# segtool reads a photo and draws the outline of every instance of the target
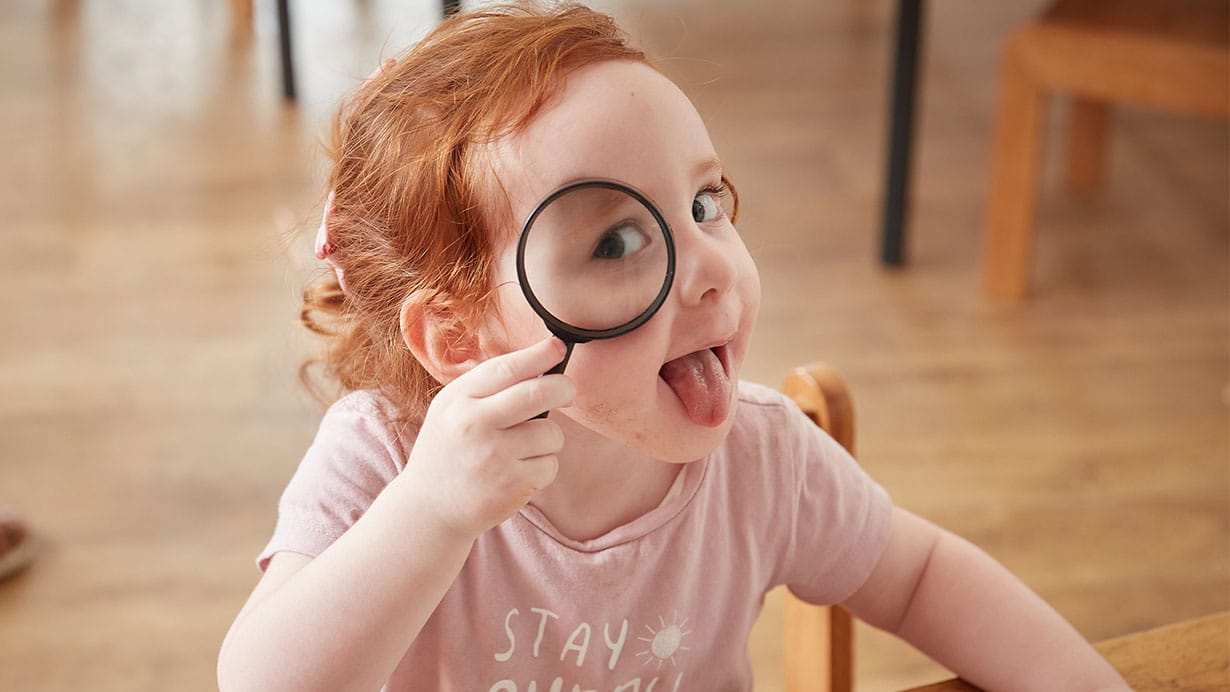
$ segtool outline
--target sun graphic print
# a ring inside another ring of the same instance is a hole
[[[656,659],[659,670],[664,662],[669,660],[672,665],[676,665],[675,654],[681,651],[687,651],[689,647],[683,646],[683,639],[692,631],[684,629],[688,618],[679,623],[677,612],[670,625],[660,616],[660,628],[655,631],[650,625],[644,625],[650,636],[638,636],[638,640],[648,643],[647,649],[636,654],[645,658],[644,663],[648,665]]]

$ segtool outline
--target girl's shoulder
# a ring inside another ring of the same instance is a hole
[[[758,383],[747,381],[739,381],[739,397],[740,405],[750,405],[754,407],[763,407],[771,409],[794,405],[781,391]]]
[[[843,453],[827,432],[812,422],[788,396],[776,389],[752,382],[740,381],[739,386],[739,399],[735,422],[726,441],[726,450],[743,454],[755,453],[773,464],[792,463],[813,463]]]
[[[418,423],[408,419],[388,397],[377,390],[357,390],[346,394],[330,405],[322,418],[317,438],[348,438],[353,440],[357,437],[385,447],[399,464],[403,463],[409,449],[417,435]]]
[[[750,428],[759,431],[764,428],[781,433],[803,423],[813,427],[793,401],[780,391],[761,384],[740,380],[736,418],[732,432]]]
[[[337,412],[344,412],[357,414],[387,416],[395,410],[390,400],[377,390],[365,390],[352,391],[339,398],[330,405],[326,414]]]

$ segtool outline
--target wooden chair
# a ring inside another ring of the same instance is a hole
[[[1087,190],[1097,187],[1102,177],[1111,104],[1133,104],[1185,114],[1230,118],[1230,4],[1225,0],[1057,0],[1037,19],[1012,34],[1005,45],[1001,65],[985,241],[984,279],[987,292],[997,298],[1018,302],[1028,292],[1033,240],[1034,207],[1040,174],[1046,102],[1051,92],[1069,93],[1074,99],[1068,146],[1068,183],[1072,188]]]
[[[786,692],[851,692],[853,678],[853,624],[851,616],[839,607],[817,607],[801,601],[787,591],[784,609],[784,677]],[[794,370],[786,379],[782,388],[814,422],[827,432],[850,453],[854,454],[854,416],[852,400],[844,383],[835,370],[823,363],[815,363]]]

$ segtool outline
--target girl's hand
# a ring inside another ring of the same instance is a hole
[[[558,469],[557,453],[563,448],[564,436],[558,424],[548,419],[533,419],[537,414],[572,403],[576,387],[566,374],[540,376],[564,358],[565,345],[553,336],[524,349],[486,360],[444,387],[431,402],[401,481],[413,484],[419,505],[450,529],[472,539],[511,516],[530,500],[535,492],[553,483]]]

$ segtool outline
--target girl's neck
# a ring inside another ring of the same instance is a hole
[[[574,540],[583,541],[594,539],[647,513],[660,505],[683,466],[665,462],[640,454],[626,446],[597,434],[561,415],[556,419],[565,432],[565,449],[559,454],[559,472],[553,484],[535,494],[531,502],[552,524],[560,533]]]

